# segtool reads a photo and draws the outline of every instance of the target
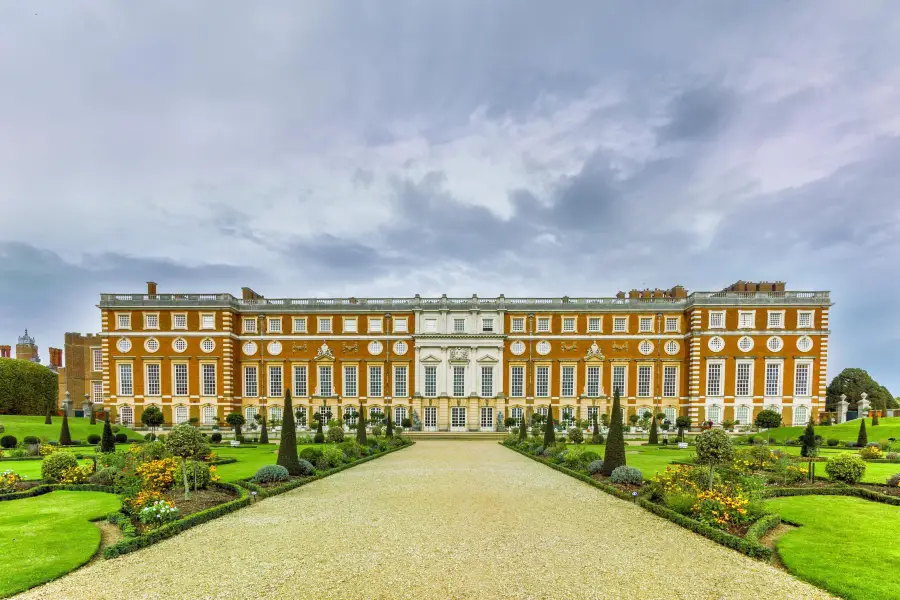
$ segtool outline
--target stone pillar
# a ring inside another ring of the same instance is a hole
[[[837,422],[842,423],[846,422],[847,418],[847,414],[849,403],[846,399],[846,395],[842,394],[841,399],[837,404]]]
[[[70,395],[70,391],[66,391],[62,407],[65,414],[70,417],[74,416],[73,402]]]
[[[92,403],[90,400],[90,395],[87,393],[85,393],[82,408],[83,408],[84,416],[89,419],[91,418],[91,413],[93,409],[92,407]]]
[[[858,409],[860,418],[865,418],[868,414],[870,407],[870,403],[867,399],[868,394],[864,392],[860,394],[860,399],[858,403]]]

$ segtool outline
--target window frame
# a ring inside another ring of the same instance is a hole
[[[462,398],[466,396],[465,391],[465,375],[466,367],[459,365],[453,365],[451,370],[452,376],[452,388],[453,392],[452,396],[455,398]],[[457,375],[461,375],[458,379]]]
[[[257,319],[253,317],[242,317],[242,333],[247,334],[257,334],[258,332]]]
[[[374,398],[384,398],[384,366],[380,364],[369,364],[367,371],[368,375],[367,380],[367,397]]]
[[[292,319],[292,333],[308,333],[308,328],[307,317],[298,317],[294,316]],[[298,324],[302,323],[302,326],[298,328]]]
[[[145,396],[157,398],[162,396],[161,375],[161,363],[157,361],[148,361],[144,363],[144,394]],[[155,382],[150,376],[151,367],[155,367]],[[155,394],[151,389],[151,385],[155,384]]]
[[[738,329],[748,329],[752,330],[755,329],[756,323],[756,310],[738,310]],[[743,322],[744,318],[749,316],[749,324],[744,326]]]
[[[710,310],[707,314],[707,329],[726,329],[726,310]],[[718,322],[718,324],[714,324],[714,317]]]
[[[217,382],[217,364],[214,362],[200,362],[200,397],[216,397],[218,389]],[[207,368],[211,367],[212,369],[211,394],[209,391],[207,377]]]
[[[797,313],[797,329],[814,329],[815,314],[815,310],[798,310]],[[809,315],[809,325],[801,325],[801,315]]]
[[[736,398],[753,398],[754,378],[754,360],[735,360],[735,381],[734,394]],[[742,394],[739,391],[741,384],[741,380],[740,375],[743,367],[746,367],[747,382],[746,383],[746,393]]]
[[[143,312],[144,320],[144,330],[160,330],[160,312]],[[156,321],[156,325],[151,325],[149,321],[150,317],[154,317]]]
[[[332,365],[325,365],[319,364],[317,370],[317,389],[319,396],[329,397],[333,396],[331,392],[334,385],[334,371]],[[322,383],[327,379],[328,383],[327,389],[323,391],[323,387]],[[327,373],[327,378],[323,375]]]
[[[358,317],[343,317],[342,322],[342,332],[346,334],[347,333],[351,333],[355,334],[359,332],[358,325]]]
[[[243,365],[242,372],[242,398],[257,398],[259,390],[259,380],[258,365],[254,364],[250,365]],[[253,376],[252,381],[248,374],[252,372]],[[250,384],[251,380],[253,389],[251,394]]]
[[[516,398],[525,398],[525,365],[516,365],[510,365],[510,396]],[[519,370],[519,377],[517,382],[516,371]],[[516,386],[520,387],[517,394]]]
[[[359,397],[359,388],[358,365],[354,364],[344,364],[343,369],[342,382],[343,396],[353,398]]]
[[[670,364],[663,364],[662,398],[678,398],[678,365]],[[671,381],[669,381],[669,373],[671,373]],[[671,393],[669,393],[669,386],[671,386]]]
[[[587,317],[587,333],[602,333],[603,316],[592,316]],[[592,324],[596,322],[596,329],[592,328]]]
[[[332,317],[317,317],[317,333],[333,334],[333,328]],[[324,323],[325,327],[322,327]]]
[[[785,329],[785,309],[779,310],[767,310],[767,329],[771,330],[774,329]],[[772,325],[772,317],[776,315],[780,315],[780,325]]]
[[[480,390],[482,398],[492,398],[494,395],[494,365],[480,365]]]
[[[182,398],[190,396],[190,371],[188,362],[183,361],[173,361],[171,364],[171,394],[173,398],[177,397]],[[179,388],[181,383],[179,380],[179,371],[183,370],[184,378],[184,392],[182,393]]]
[[[116,330],[132,330],[132,316],[130,312],[116,312],[115,314]],[[123,317],[126,322],[123,326],[122,321]]]
[[[458,317],[453,317],[453,333],[466,333],[466,319]]]
[[[586,383],[585,392],[588,397],[595,398],[600,397],[600,392],[602,388],[602,368],[598,365],[586,365]],[[592,373],[596,372],[596,381],[593,381]],[[595,390],[592,390],[592,386],[595,386]]]
[[[495,333],[494,324],[494,318],[490,317],[482,317],[481,320],[481,333]]]
[[[641,398],[649,398],[653,397],[653,369],[652,365],[641,365],[639,364],[636,371],[637,381],[636,397]],[[645,377],[642,382],[642,372],[645,373]]]
[[[628,322],[629,320],[627,316],[613,316],[613,324],[612,333],[628,333]],[[619,329],[619,324],[622,323],[622,329]]]
[[[511,317],[510,322],[510,331],[513,333],[525,333],[525,317],[517,317]],[[520,327],[517,327],[517,322],[521,323]]]
[[[91,347],[92,372],[103,372],[103,358],[102,347]]]
[[[780,360],[766,360],[765,363],[764,390],[764,398],[778,398],[783,397],[784,367],[784,362]],[[770,393],[771,388],[770,383],[770,367],[776,367],[775,371],[777,374],[777,380],[774,382],[777,389],[774,393]]]
[[[284,333],[283,328],[283,321],[281,316],[274,317],[266,317],[266,333],[270,334],[275,333]],[[273,328],[273,324],[277,323],[277,328]]]
[[[189,327],[188,316],[188,312],[172,312],[171,315],[171,330],[176,331],[186,331]],[[184,318],[184,326],[178,326],[177,322],[179,318]]]
[[[552,328],[552,321],[551,317],[547,316],[541,316],[536,318],[536,332],[541,333],[547,333],[551,332]],[[546,323],[546,327],[542,327],[542,323]]]
[[[294,397],[308,397],[309,385],[309,369],[307,364],[294,364],[292,367],[292,386]],[[297,383],[302,382],[303,383],[302,390]],[[302,377],[298,377],[298,373],[303,373]]]
[[[639,317],[639,333],[654,333],[654,317],[643,315]],[[649,323],[649,327],[644,326],[645,323]]]
[[[367,333],[377,333],[381,334],[384,333],[384,317],[367,316]]]
[[[200,314],[200,330],[216,330],[216,313],[205,312]],[[210,326],[206,326],[204,322],[208,318],[212,318],[212,323]]]
[[[560,367],[560,397],[569,398],[573,398],[577,396],[576,372],[576,365],[562,364]],[[567,383],[567,370],[570,374],[569,380]],[[570,391],[567,393],[566,387],[570,387]]]
[[[550,365],[536,365],[534,372],[534,394],[536,398],[550,398],[552,389],[551,384],[551,369]],[[546,375],[546,381],[542,383],[541,378],[542,373]],[[546,386],[546,391],[542,392],[541,386]]]
[[[408,322],[408,317],[400,317],[398,318],[394,318],[392,322],[392,329],[393,333],[409,333]],[[399,325],[402,324],[402,327]]]
[[[407,365],[393,365],[393,397],[402,398],[409,397],[409,369]],[[402,390],[399,385],[402,381]]]
[[[574,316],[567,315],[562,317],[562,321],[561,328],[562,333],[577,333],[577,318],[578,317]],[[568,326],[571,325],[571,327]]]
[[[266,382],[267,386],[267,394],[269,398],[281,398],[284,394],[284,370],[283,365],[267,365],[267,378]],[[273,383],[274,379],[271,375],[275,372],[278,372],[278,377],[280,388],[273,394]]]
[[[812,362],[804,360],[802,361],[796,361],[794,364],[794,368],[793,397],[808,398],[812,396],[812,379],[813,367]],[[798,388],[799,375],[802,369],[806,371],[805,393],[799,393]]]
[[[425,333],[436,333],[438,329],[437,320],[439,319],[435,318],[425,318],[423,326]]]
[[[610,371],[611,383],[611,393],[615,394],[616,386],[616,376],[617,372],[622,372],[622,388],[620,392],[620,398],[628,398],[628,369],[626,364],[613,364]]]
[[[724,360],[708,360],[706,365],[705,390],[705,396],[708,398],[724,398],[724,392],[725,365]],[[717,370],[717,375],[714,379],[713,372]],[[716,384],[717,388],[712,387]]]
[[[433,365],[425,365],[423,376],[423,387],[424,397],[432,398],[437,397],[437,367]],[[433,390],[428,388],[433,387]]]
[[[664,316],[664,328],[666,333],[676,332],[675,333],[680,332],[680,328],[681,318],[677,316]],[[675,321],[675,327],[670,327],[669,325],[671,321]]]

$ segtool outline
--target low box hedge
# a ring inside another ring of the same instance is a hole
[[[116,493],[115,489],[111,487],[94,484],[42,484],[20,492],[12,492],[4,494],[0,494],[0,501],[6,501],[39,496],[54,491],[62,490],[65,491],[95,491],[111,493]]]
[[[745,540],[759,543],[760,538],[768,532],[778,526],[782,521],[781,517],[776,514],[770,514],[759,519],[750,526],[744,537]]]
[[[44,456],[26,456],[24,457],[4,457],[0,458],[0,463],[9,462],[21,461],[25,461],[42,460]]]
[[[666,507],[652,502],[645,498],[638,496],[636,503],[647,510],[674,523],[701,535],[718,543],[736,550],[751,557],[769,561],[772,555],[772,551],[755,540],[748,540],[728,533],[685,516]],[[501,444],[525,456],[561,472],[576,478],[621,499],[631,501],[635,498],[629,493],[600,481],[596,480],[589,476],[549,462],[533,455],[518,448]]]
[[[858,497],[864,499],[883,503],[896,506],[900,506],[900,497],[891,496],[873,491],[868,489],[846,486],[833,486],[835,487],[811,488],[768,488],[763,491],[763,495],[768,498],[780,497],[814,495],[829,495]]]

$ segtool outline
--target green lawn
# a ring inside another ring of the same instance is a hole
[[[626,446],[626,464],[640,469],[646,480],[652,477],[659,471],[664,471],[666,467],[673,462],[683,462],[692,460],[694,453],[693,449],[672,450],[648,446]],[[583,448],[594,451],[603,457],[605,449],[604,445],[582,444]]]
[[[87,562],[97,550],[101,537],[99,529],[88,521],[99,519],[120,508],[120,499],[115,495],[97,492],[56,491],[36,497],[0,503],[0,597],[5,597],[61,576]]]
[[[28,480],[37,480],[41,479],[41,471],[42,461],[38,460],[29,460],[25,461],[0,461],[0,472],[11,470]],[[92,465],[93,461],[89,460],[81,460],[78,464],[85,465]]]
[[[13,435],[21,442],[25,437],[30,435],[55,441],[59,440],[62,421],[62,417],[53,416],[51,425],[45,425],[45,417],[32,416],[0,415],[0,424],[4,425],[5,431],[2,435]],[[70,434],[73,440],[87,441],[87,436],[92,433],[102,436],[103,422],[99,421],[92,427],[88,418],[73,418],[68,419]],[[126,427],[121,427],[118,433],[126,433],[130,439],[143,439],[141,435]]]
[[[900,547],[897,543],[898,525],[900,521],[900,508],[857,498],[826,496],[801,496],[771,499],[768,504],[785,519],[802,524],[799,528],[786,533],[777,541],[777,549],[785,565],[790,572],[812,583],[851,600],[882,600],[897,599],[900,588]]]
[[[276,464],[277,460],[278,446],[273,444],[265,446],[258,446],[254,448],[247,448],[223,446],[214,447],[214,452],[221,458],[229,457],[238,459],[238,462],[218,466],[217,471],[222,481],[228,482],[254,476],[259,468],[266,465]],[[298,452],[307,446],[298,445]]]
[[[872,427],[870,418],[866,419],[867,438],[871,443],[886,440],[892,437],[900,440],[900,417],[893,417],[889,418],[880,418],[878,426]],[[830,426],[821,426],[815,427],[815,433],[822,436],[824,440],[834,438],[845,442],[857,440],[861,420],[857,419],[846,423]],[[789,438],[797,439],[803,432],[804,427],[782,427],[753,434],[758,438],[766,438],[773,437],[780,443]]]

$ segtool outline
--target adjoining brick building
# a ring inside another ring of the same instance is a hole
[[[693,422],[734,420],[747,425],[762,408],[777,410],[787,424],[804,424],[824,408],[828,349],[830,294],[824,291],[785,291],[785,284],[740,282],[721,291],[689,293],[685,288],[622,291],[612,298],[447,298],[400,298],[268,299],[244,287],[241,299],[228,294],[157,294],[156,283],[148,283],[147,294],[101,294],[102,395],[116,420],[134,423],[148,404],[161,407],[167,422],[182,422],[194,417],[207,424],[220,421],[231,411],[240,410],[249,418],[264,410],[270,420],[281,418],[284,390],[291,389],[295,405],[312,412],[325,403],[337,417],[344,412],[393,410],[394,419],[413,418],[427,430],[495,430],[505,417],[521,418],[536,410],[567,422],[610,411],[613,387],[620,388],[626,415],[662,412],[671,420],[688,414]]]
[[[97,334],[88,334],[84,335],[77,332],[66,332],[64,340],[64,348],[56,351],[63,357],[65,366],[58,368],[59,378],[59,395],[58,402],[61,409],[67,391],[72,402],[80,411],[87,399],[96,406],[96,410],[100,411],[104,402],[103,395],[103,369],[101,336]]]

